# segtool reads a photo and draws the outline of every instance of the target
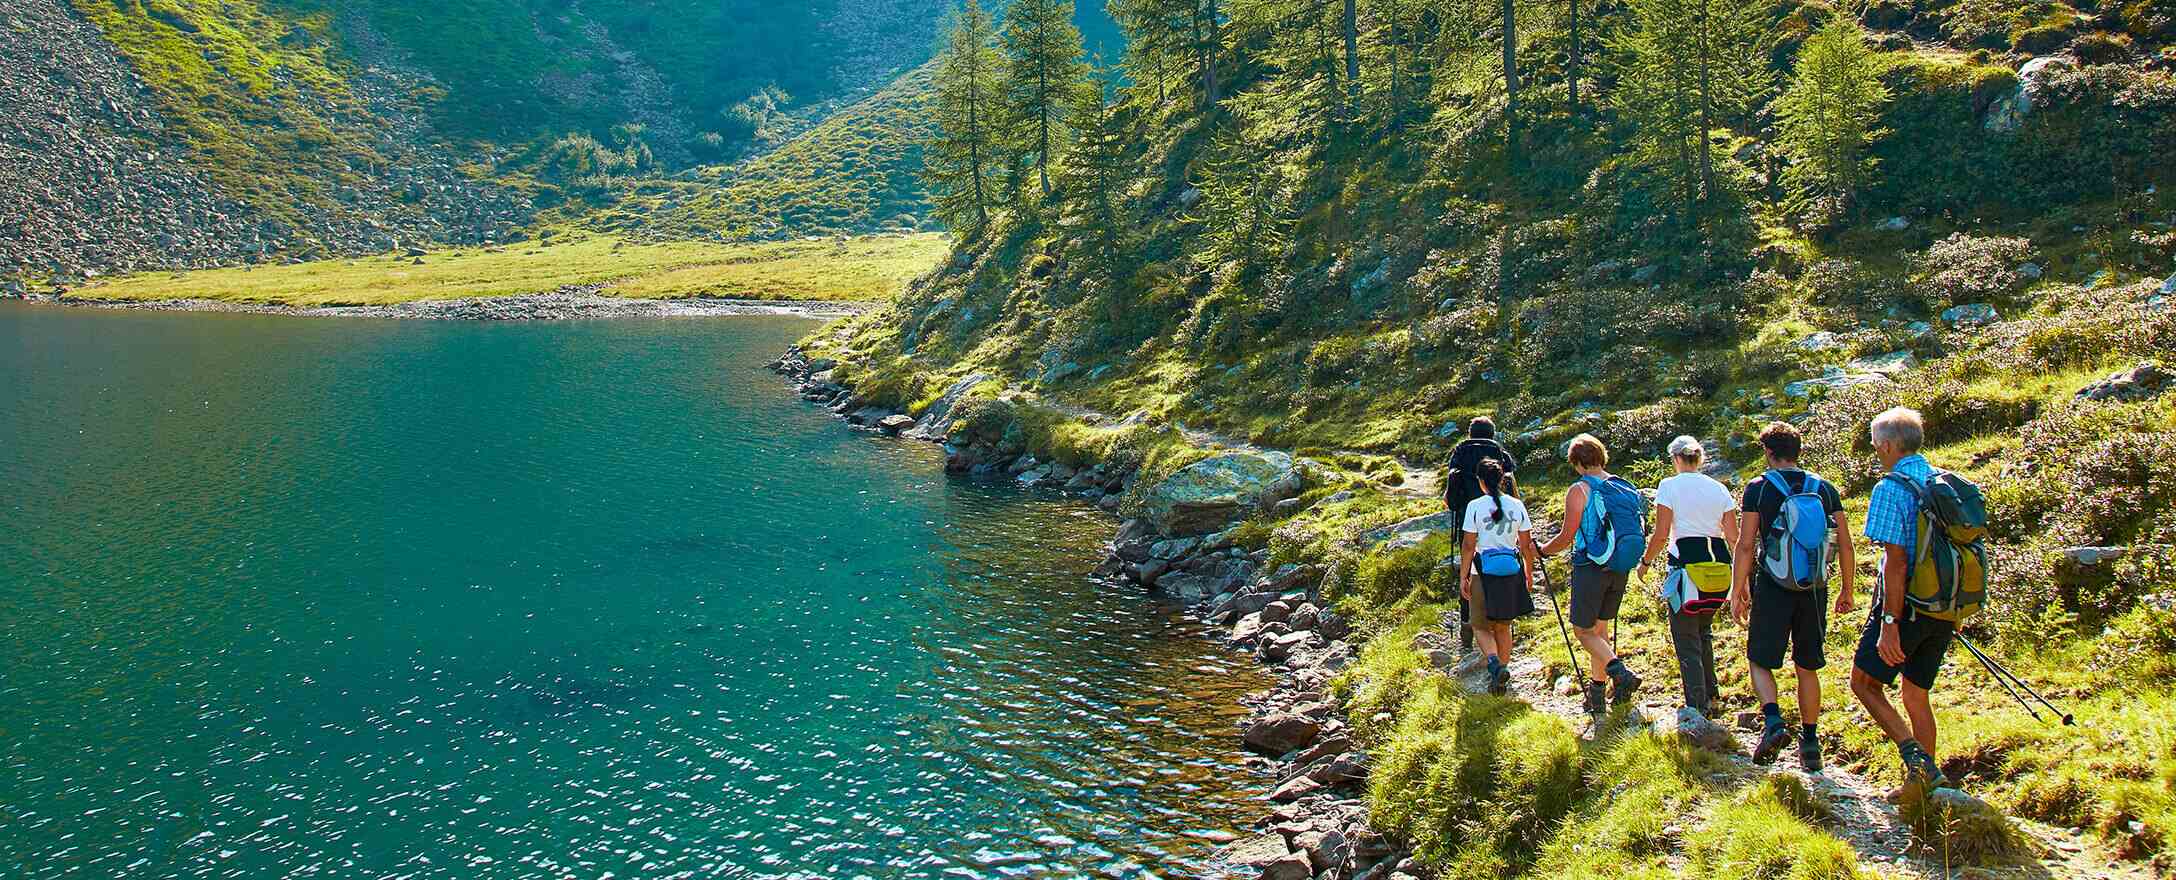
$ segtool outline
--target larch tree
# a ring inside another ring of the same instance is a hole
[[[1073,22],[1074,6],[1073,0],[1014,0],[1007,13],[1003,38],[1007,64],[1005,90],[1011,119],[1021,127],[1017,132],[1022,155],[1033,167],[1043,198],[1051,195],[1051,167],[1058,159],[1057,150],[1069,139],[1064,130],[1074,97],[1088,73],[1081,33]]]
[[[924,152],[924,178],[932,194],[936,214],[950,227],[978,231],[989,221],[989,208],[996,203],[1004,160],[1005,105],[1003,84],[1004,58],[997,45],[994,23],[976,0],[968,0],[949,27],[934,76],[935,92],[933,107],[935,131]]]
[[[1078,138],[1061,177],[1063,196],[1067,207],[1063,222],[1077,230],[1087,266],[1103,277],[1106,291],[1116,290],[1127,250],[1128,231],[1121,207],[1130,178],[1126,135],[1101,83],[1102,77],[1096,77],[1078,89],[1073,97],[1069,121]]]
[[[1765,50],[1766,34],[1757,6],[1745,0],[1630,0],[1630,26],[1613,41],[1620,77],[1611,98],[1618,111],[1633,127],[1632,146],[1643,159],[1667,171],[1691,222],[1701,205],[1717,193],[1713,138],[1716,127],[1739,122],[1771,88]]]
[[[1791,162],[1784,175],[1796,195],[1805,204],[1827,203],[1813,213],[1834,217],[1849,209],[1876,162],[1866,151],[1871,143],[1887,133],[1878,127],[1882,109],[1892,96],[1880,78],[1883,66],[1855,16],[1839,12],[1801,47],[1792,83],[1777,102],[1776,111],[1780,121],[1780,143]]]

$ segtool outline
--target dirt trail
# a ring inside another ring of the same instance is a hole
[[[2007,866],[1945,869],[1938,852],[1926,852],[1879,786],[1831,760],[1822,774],[1807,774],[1798,767],[1796,748],[1789,749],[1770,767],[1755,766],[1750,757],[1758,737],[1755,731],[1733,730],[1740,751],[1728,758],[1733,789],[1751,785],[1769,773],[1793,774],[1826,799],[1835,814],[1835,821],[1822,829],[1851,845],[1864,865],[1896,878],[1983,878],[1987,880],[2051,880],[2055,878],[2111,878],[2115,880],[2153,880],[2152,872],[2140,864],[2117,859],[2096,840],[2081,833],[2012,817],[2014,825],[2034,842],[2041,853],[2037,861]],[[1548,671],[1563,668],[1565,649],[1559,636],[1546,632],[1513,649],[1511,695],[1572,723],[1589,740],[1613,724],[1632,730],[1650,727],[1656,718],[1676,718],[1676,679],[1649,676],[1635,704],[1598,720],[1587,716],[1578,696],[1561,694],[1551,687]],[[1458,666],[1450,672],[1470,694],[1486,692],[1486,674],[1478,651],[1463,656]],[[1446,620],[1441,628],[1425,629],[1415,640],[1425,646],[1456,650],[1455,620]]]

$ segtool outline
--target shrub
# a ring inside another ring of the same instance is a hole
[[[1855,261],[1844,259],[1829,259],[1813,263],[1802,276],[1802,281],[1811,299],[1818,304],[1846,308],[1862,313],[1885,313],[1894,308],[1910,315],[1930,313],[1932,304],[1925,288],[1902,283],[1893,276],[1870,269]]]
[[[1455,550],[1449,534],[1437,534],[1411,547],[1363,554],[1349,567],[1350,574],[1338,584],[1325,583],[1326,598],[1338,603],[1355,602],[1364,608],[1389,608],[1407,600],[1444,601],[1456,589],[1455,569],[1442,564]]]
[[[1915,281],[1929,288],[1939,302],[1959,303],[1973,302],[2016,293],[2026,281],[2018,269],[2031,255],[2030,243],[2021,237],[1986,237],[1955,233],[1937,242],[1915,260]]]

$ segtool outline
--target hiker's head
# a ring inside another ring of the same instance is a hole
[[[1473,419],[1469,424],[1469,437],[1476,439],[1493,439],[1496,434],[1496,427],[1490,417],[1480,416]]]
[[[1917,410],[1896,406],[1876,416],[1871,423],[1871,441],[1884,466],[1893,466],[1904,457],[1917,453],[1922,447],[1924,439],[1924,424],[1922,415]]]
[[[1477,477],[1486,494],[1496,501],[1491,517],[1491,522],[1500,522],[1504,517],[1501,496],[1512,493],[1514,489],[1511,477],[1505,473],[1502,464],[1494,459],[1485,459],[1477,467]]]
[[[1795,465],[1800,457],[1802,446],[1802,436],[1796,427],[1784,422],[1771,422],[1759,435],[1759,442],[1764,449],[1770,464]]]
[[[1581,434],[1571,440],[1567,453],[1567,458],[1574,468],[1583,473],[1599,471],[1606,467],[1608,460],[1608,454],[1605,446],[1599,439],[1589,434]]]
[[[1705,449],[1696,438],[1684,434],[1673,439],[1668,446],[1668,452],[1678,473],[1687,473],[1699,470],[1705,461]]]

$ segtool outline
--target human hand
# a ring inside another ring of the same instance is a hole
[[[1472,587],[1473,580],[1470,574],[1462,577],[1460,585],[1460,593],[1461,597],[1470,603],[1474,600],[1474,596]]]
[[[1896,625],[1883,623],[1880,627],[1880,632],[1877,643],[1877,652],[1884,662],[1892,666],[1901,666],[1907,658],[1901,649],[1899,631]]]
[[[1740,586],[1732,589],[1728,601],[1731,615],[1740,626],[1746,625],[1749,619],[1750,608],[1749,591],[1746,587]]]
[[[1854,591],[1846,586],[1839,594],[1834,604],[1834,613],[1838,615],[1847,614],[1855,610]]]

